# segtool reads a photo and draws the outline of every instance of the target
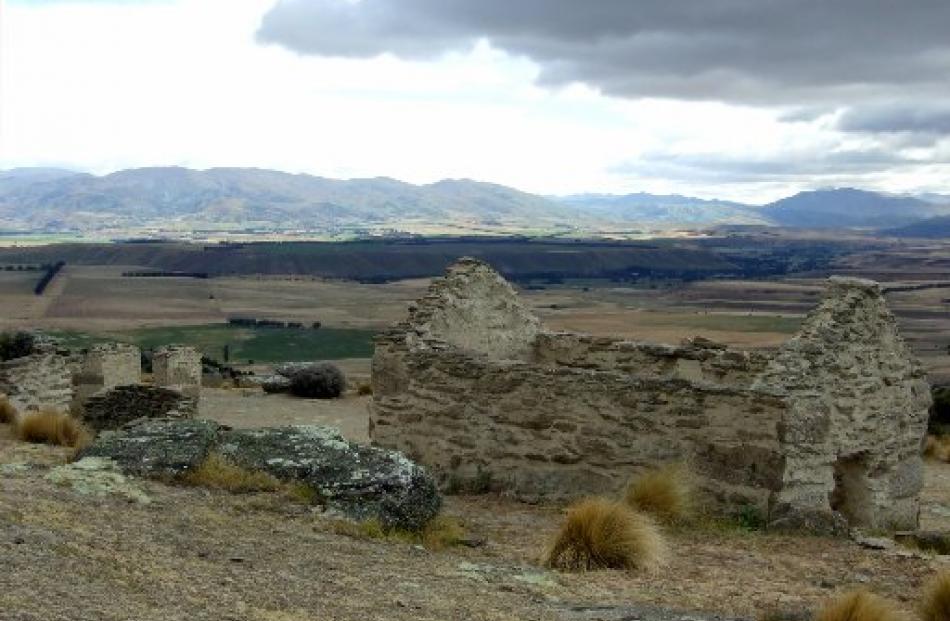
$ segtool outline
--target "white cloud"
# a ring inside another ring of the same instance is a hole
[[[254,36],[271,0],[179,0],[166,2],[7,3],[0,18],[0,168],[25,165],[66,165],[101,173],[127,167],[161,165],[262,167],[336,177],[388,176],[419,183],[450,177],[470,177],[543,193],[653,191],[764,201],[812,184],[825,185],[820,178],[761,179],[738,175],[684,177],[666,174],[656,163],[679,157],[693,162],[709,157],[734,162],[796,157],[837,149],[856,138],[837,131],[833,114],[790,123],[778,120],[787,110],[656,99],[616,100],[579,85],[549,89],[536,85],[538,65],[480,44],[471,52],[449,54],[431,62],[412,62],[387,56],[364,59],[335,59],[299,55],[278,46],[261,45]],[[942,165],[835,175],[835,182],[862,181],[884,189],[907,189],[917,183],[938,191]],[[873,137],[860,137],[869,151],[880,148]]]

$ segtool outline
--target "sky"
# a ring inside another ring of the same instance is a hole
[[[542,194],[654,192],[764,203],[808,188],[852,186],[883,191],[950,193],[950,2],[943,0],[303,0],[0,0],[0,169],[24,166],[59,166],[101,174],[139,166],[250,166],[342,178],[386,176],[420,184],[447,178],[472,178]]]

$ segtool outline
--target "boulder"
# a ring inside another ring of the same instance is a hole
[[[233,462],[248,469],[265,471],[282,480],[299,480],[309,485],[328,506],[357,520],[377,518],[386,529],[419,530],[439,512],[441,500],[434,480],[424,469],[397,452],[346,441],[336,429],[316,426],[290,426],[290,427],[227,431],[223,433],[217,451]]]
[[[397,452],[346,441],[335,429],[316,426],[298,426],[241,430],[232,430],[207,419],[137,419],[116,432],[103,432],[92,445],[81,451],[77,458],[99,457],[112,460],[123,473],[165,479],[177,478],[198,467],[211,452],[216,452],[235,464],[249,470],[268,472],[281,480],[302,482],[312,488],[322,504],[353,519],[378,519],[385,529],[419,530],[440,512],[441,499],[434,480],[427,471]]]
[[[221,428],[218,424],[207,420],[171,418],[141,419],[132,422],[118,431],[101,433],[91,445],[80,452],[77,458],[100,457],[111,459],[124,473],[157,478],[173,478],[178,477],[197,467],[207,456],[217,441]]]

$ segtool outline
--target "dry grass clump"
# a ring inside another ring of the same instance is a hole
[[[18,418],[16,425],[16,434],[21,441],[35,443],[43,443],[77,448],[81,448],[91,442],[92,434],[81,422],[67,414],[50,407],[44,407],[39,410],[25,413]]]
[[[941,461],[950,461],[950,435],[927,435],[924,451],[924,456]]]
[[[18,417],[18,411],[9,400],[7,396],[0,394],[0,424],[15,424]]]
[[[864,590],[857,590],[838,597],[826,603],[817,614],[816,621],[904,621],[903,617],[890,601]]]
[[[569,570],[587,570],[603,568],[626,569],[651,569],[661,564],[666,555],[666,543],[654,521],[648,516],[633,510],[623,503],[602,498],[590,498],[578,502],[569,507],[567,517],[547,555],[545,563],[548,567]]]
[[[950,621],[950,571],[942,571],[928,583],[921,602],[919,611],[922,621]]]
[[[273,476],[265,472],[248,470],[233,463],[218,453],[210,453],[198,467],[185,475],[182,480],[187,484],[238,493],[262,492],[277,491],[283,487],[282,483]]]
[[[688,470],[683,464],[671,464],[661,468],[649,471],[628,483],[624,497],[625,501],[631,508],[646,512],[667,523],[675,523],[684,521],[689,518],[693,510],[692,493],[692,484]]]
[[[420,532],[413,532],[402,530],[387,530],[377,518],[372,518],[357,522],[346,520],[334,520],[330,525],[330,530],[334,533],[360,539],[376,539],[399,543],[420,544],[430,550],[440,550],[459,545],[465,540],[466,532],[458,520],[452,517],[440,515],[434,518]]]
[[[357,387],[357,395],[362,396],[367,396],[373,394],[373,389],[371,384],[367,382],[360,382]]]

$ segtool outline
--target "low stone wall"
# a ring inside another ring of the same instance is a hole
[[[100,392],[87,399],[84,405],[82,419],[95,430],[117,429],[129,422],[141,418],[165,418],[169,417],[192,418],[197,414],[197,401],[173,389],[139,384],[113,387]]]
[[[68,409],[73,399],[72,371],[65,357],[51,351],[31,355],[6,361],[0,362],[0,393],[7,394],[12,404],[20,410],[37,409],[43,406],[50,406],[63,410]]]
[[[640,377],[609,371],[543,367],[516,361],[494,361],[457,352],[407,351],[398,339],[379,338],[374,363],[374,397],[370,434],[378,445],[397,449],[428,466],[443,483],[470,485],[490,480],[491,486],[523,498],[567,499],[590,493],[617,493],[630,477],[658,464],[684,460],[690,462],[710,505],[753,506],[766,514],[770,492],[781,485],[783,466],[778,427],[786,408],[782,400],[771,393],[679,379]],[[379,369],[402,367],[407,371],[397,378]]]

